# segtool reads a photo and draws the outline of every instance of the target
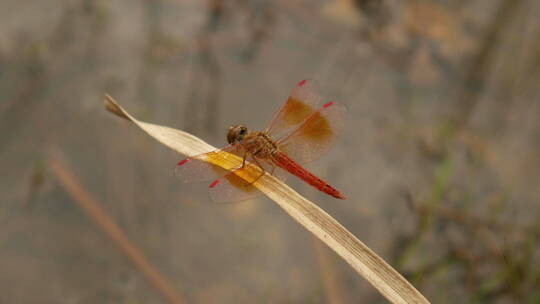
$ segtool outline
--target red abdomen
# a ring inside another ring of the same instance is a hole
[[[285,154],[281,152],[277,152],[273,159],[274,163],[292,174],[303,180],[315,188],[327,194],[340,199],[344,199],[347,198],[337,190],[325,182],[302,167],[297,163],[291,159]]]

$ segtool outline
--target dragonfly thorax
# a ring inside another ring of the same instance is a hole
[[[267,134],[263,132],[254,131],[250,131],[245,125],[236,125],[230,127],[227,136],[227,140],[229,144],[241,146],[247,152],[254,156],[261,158],[268,158],[272,156],[277,150],[277,146]]]
[[[263,132],[255,131],[248,133],[243,139],[240,143],[241,145],[247,152],[256,157],[264,159],[268,159],[272,157],[278,150],[276,143],[271,139],[269,135]]]

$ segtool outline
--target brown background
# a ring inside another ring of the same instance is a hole
[[[221,205],[209,202],[205,185],[184,185],[173,178],[173,167],[182,157],[162,146],[130,124],[103,111],[103,93],[108,92],[137,117],[147,121],[186,130],[216,146],[224,145],[227,126],[240,122],[262,129],[299,79],[311,78],[319,82],[324,98],[342,102],[349,107],[346,132],[327,156],[306,167],[348,195],[348,201],[336,201],[291,178],[289,184],[327,211],[410,280],[432,303],[539,303],[540,143],[540,2],[533,0],[414,1],[378,0],[305,1],[205,0],[26,1],[0,0],[0,12],[0,303],[168,303],[164,297],[81,209],[52,168],[51,156],[90,194],[186,303],[385,303],[384,299],[362,278],[268,199]]]

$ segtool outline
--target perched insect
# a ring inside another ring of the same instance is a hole
[[[210,185],[210,195],[213,200],[219,202],[239,201],[255,197],[261,193],[253,184],[263,175],[267,172],[282,180],[287,177],[286,171],[298,177],[317,189],[336,198],[345,199],[344,195],[334,188],[302,167],[299,163],[306,163],[314,160],[328,151],[337,136],[343,128],[346,112],[345,106],[335,102],[330,101],[318,107],[321,99],[313,83],[308,80],[302,80],[296,86],[289,97],[264,131],[250,131],[245,125],[236,125],[229,128],[227,135],[228,146],[218,150],[206,153],[182,160],[177,165],[175,169],[175,175],[185,182],[205,181],[214,180]],[[243,161],[241,165],[231,170],[227,170],[206,161],[213,158],[226,157],[226,152],[240,156]]]

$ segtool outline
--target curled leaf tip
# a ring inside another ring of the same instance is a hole
[[[105,93],[104,104],[105,108],[110,112],[122,118],[129,120],[131,120],[124,112],[121,108],[117,103],[109,94]]]

